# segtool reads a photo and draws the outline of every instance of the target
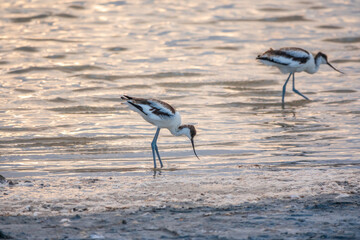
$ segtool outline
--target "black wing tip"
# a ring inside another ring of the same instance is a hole
[[[260,60],[270,62],[281,64],[283,63],[279,63],[275,61],[274,60],[267,57],[259,56],[255,59],[258,60]]]
[[[149,115],[148,114],[144,112],[142,107],[141,106],[136,104],[131,101],[129,101],[127,102],[136,108],[145,115]]]
[[[133,99],[133,98],[127,95],[123,95],[122,94],[121,99],[125,100],[129,100]]]

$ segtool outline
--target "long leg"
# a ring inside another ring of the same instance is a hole
[[[158,149],[157,145],[155,145],[155,150],[159,160],[161,168],[163,168],[163,163],[162,163],[160,155]]]
[[[283,86],[282,95],[282,108],[284,108],[284,103],[285,105],[284,101],[286,89],[286,86],[290,78],[293,73],[290,73],[290,74],[287,79]]]
[[[155,134],[154,138],[151,144],[153,157],[154,164],[154,168],[156,168],[156,159],[155,152],[158,157],[161,167],[162,168],[163,166],[160,155],[158,150],[157,143],[157,139],[159,135],[160,129],[161,128],[157,128],[157,130]]]
[[[308,98],[301,93],[296,89],[295,88],[295,81],[294,72],[293,75],[293,91],[307,100],[309,100],[309,98]]]
[[[159,160],[161,168],[163,168],[163,163],[162,163],[160,155],[158,149],[157,144],[157,140],[160,130],[160,128],[158,128],[157,132],[156,135],[157,133],[156,137],[155,146],[155,150]]]

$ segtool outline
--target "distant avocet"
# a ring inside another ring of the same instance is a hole
[[[313,74],[317,72],[321,64],[327,64],[336,71],[343,73],[335,68],[328,62],[327,57],[324,53],[320,52],[315,55],[315,57],[310,53],[304,49],[292,47],[288,47],[286,48],[282,48],[275,50],[271,48],[267,51],[256,58],[266,65],[278,67],[283,74],[290,73],[283,87],[282,94],[282,107],[284,107],[284,100],[285,96],[286,86],[292,74],[293,77],[293,91],[307,100],[310,100],[295,88],[295,78],[294,76],[295,72],[300,72],[304,71],[308,73]]]
[[[193,149],[195,155],[198,159],[195,149],[194,144],[194,138],[196,134],[196,128],[192,125],[181,125],[181,118],[179,113],[169,104],[159,100],[153,99],[136,98],[124,95],[120,98],[125,100],[130,109],[138,113],[148,122],[158,127],[151,145],[154,164],[154,168],[156,168],[156,154],[158,158],[162,169],[163,165],[161,160],[157,145],[157,139],[161,128],[166,128],[175,136],[185,135],[190,139]]]

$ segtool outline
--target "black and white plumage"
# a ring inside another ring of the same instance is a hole
[[[166,128],[175,136],[185,135],[189,138],[192,144],[193,150],[196,157],[198,158],[195,150],[194,143],[194,138],[196,134],[196,128],[192,125],[181,125],[181,119],[180,115],[172,106],[165,102],[159,100],[153,99],[148,99],[131,97],[126,95],[122,95],[121,99],[125,100],[130,109],[138,113],[148,122],[158,127],[151,145],[154,163],[154,168],[156,168],[156,159],[155,152],[159,160],[161,167],[163,167],[163,163],[162,163],[156,142],[161,128]]]
[[[328,62],[327,57],[324,53],[320,52],[314,55],[303,49],[294,47],[289,47],[285,48],[281,48],[277,50],[271,49],[271,48],[267,51],[260,55],[258,55],[256,59],[266,65],[278,67],[281,72],[285,74],[290,73],[283,87],[282,98],[282,105],[284,108],[284,101],[286,86],[292,74],[293,77],[293,91],[309,101],[309,99],[297,90],[295,88],[295,78],[294,76],[295,72],[300,72],[304,71],[310,74],[313,74],[317,72],[321,64],[327,64],[336,71],[343,73],[335,68]]]

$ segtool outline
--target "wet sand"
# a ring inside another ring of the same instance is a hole
[[[246,203],[216,208],[212,207],[194,207],[189,206],[177,207],[165,206],[160,208],[156,207],[149,207],[141,208],[135,211],[117,210],[94,214],[63,215],[51,217],[30,217],[26,216],[10,217],[0,217],[0,221],[3,233],[15,239],[143,239],[359,239],[360,235],[359,222],[360,214],[359,210],[360,200],[359,195],[340,198],[334,195],[323,195],[311,198],[282,200],[274,199],[267,199],[254,203]]]
[[[229,176],[221,178],[189,176],[187,177],[167,175],[165,171],[153,177],[149,175],[142,183],[133,184],[138,181],[137,176],[89,177],[77,177],[31,178],[19,180],[11,179],[12,184],[6,183],[1,184],[1,210],[0,223],[3,240],[6,236],[15,239],[188,239],[358,239],[360,235],[360,181],[359,172],[355,169],[347,169],[319,170],[314,176],[310,176],[303,170],[282,170],[250,169],[237,177]]]

